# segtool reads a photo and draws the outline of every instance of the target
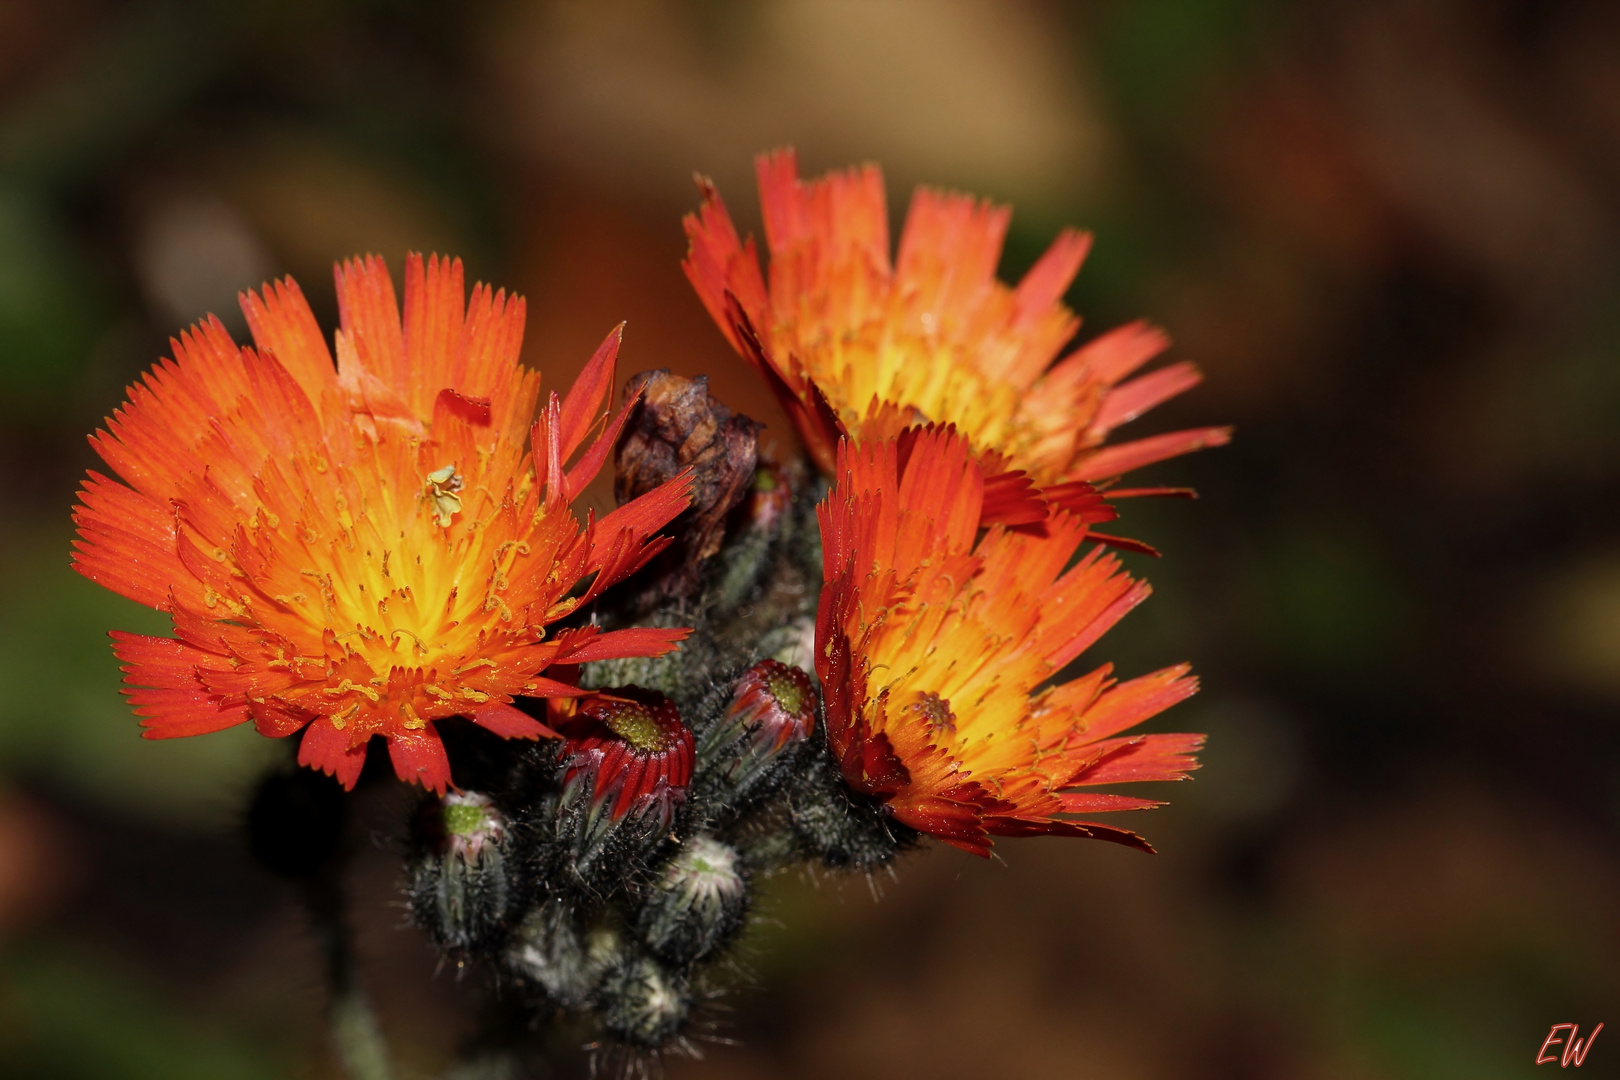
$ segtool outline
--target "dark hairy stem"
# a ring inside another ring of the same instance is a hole
[[[330,1032],[340,1064],[350,1080],[392,1080],[393,1073],[385,1040],[373,1008],[359,980],[351,930],[347,920],[340,872],[341,860],[335,860],[333,865],[304,885],[303,896],[324,961],[329,989],[328,1018]]]

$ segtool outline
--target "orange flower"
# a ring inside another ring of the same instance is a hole
[[[840,433],[865,441],[887,438],[918,422],[952,423],[982,456],[988,474],[1021,469],[1040,487],[1110,480],[1136,468],[1228,440],[1229,428],[1197,428],[1111,446],[1103,445],[1114,429],[1201,381],[1196,367],[1183,361],[1125,381],[1169,345],[1161,331],[1137,322],[1104,335],[1053,364],[1080,322],[1061,302],[1090,245],[1089,235],[1066,230],[1014,289],[994,277],[1011,211],[970,196],[920,188],[913,199],[896,263],[892,264],[882,172],[873,164],[801,182],[792,149],[759,157],[757,167],[770,265],[767,285],[752,240],[742,244],[716,189],[704,183],[701,211],[684,219],[690,248],[683,269],[730,343],[770,381],[822,470],[831,474]],[[1090,487],[1046,493],[1059,506]]]
[[[815,638],[830,746],[849,785],[883,801],[899,821],[977,854],[987,854],[991,836],[1053,834],[1107,839],[1152,851],[1143,839],[1120,828],[1058,816],[1160,806],[1147,799],[1077,790],[1122,781],[1185,779],[1203,736],[1182,734],[1118,735],[1196,691],[1185,664],[1118,684],[1108,664],[1060,686],[1045,685],[1150,592],[1119,570],[1116,560],[1097,547],[1069,566],[1088,530],[1075,516],[1056,510],[1041,531],[993,526],[981,533],[985,477],[965,438],[949,429],[928,428],[873,444],[840,443],[834,488],[819,508],[825,577]]]
[[[479,284],[467,303],[461,262],[412,256],[407,261],[403,324],[386,266],[375,256],[347,261],[336,272],[342,326],[335,336],[337,366],[297,285],[288,278],[242,298],[257,349],[236,346],[216,318],[185,333],[91,443],[123,483],[91,471],[80,492],[75,567],[88,578],[172,617],[175,638],[113,633],[133,704],[150,738],[196,735],[252,720],[263,735],[303,733],[298,760],[354,785],[372,735],[385,737],[398,776],[442,793],[451,773],[434,721],[461,715],[506,738],[556,734],[511,704],[513,697],[576,693],[540,673],[551,664],[667,653],[686,631],[569,627],[548,637],[548,628],[641,565],[668,542],[651,536],[687,504],[684,477],[582,527],[568,504],[603,464],[625,416],[622,410],[569,471],[563,465],[587,440],[612,398],[619,329],[610,334],[564,400],[552,397],[536,423],[541,377],[518,363],[525,303]]]

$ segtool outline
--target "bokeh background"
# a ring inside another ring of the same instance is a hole
[[[445,250],[530,299],[527,359],[563,386],[611,325],[628,318],[626,367],[701,373],[786,450],[791,430],[707,320],[678,270],[694,169],[712,175],[742,219],[756,222],[751,155],[793,142],[808,172],[871,159],[886,167],[896,220],[916,182],[957,186],[1016,204],[1003,276],[1021,274],[1064,223],[1094,230],[1097,245],[1070,297],[1091,333],[1144,314],[1165,326],[1209,380],[1142,426],[1235,422],[1233,446],[1157,467],[1151,479],[1197,485],[1201,502],[1130,506],[1136,530],[1168,557],[1130,560],[1157,591],[1106,643],[1127,674],[1189,658],[1206,688],[1163,726],[1211,732],[1204,770],[1141,825],[1163,852],[1155,859],[1099,843],[1010,841],[988,863],[942,848],[908,859],[892,881],[777,879],[730,999],[704,1061],[667,1063],[679,1077],[1503,1078],[1525,1076],[1552,1022],[1620,1023],[1620,96],[1620,7],[1603,0],[1108,0],[1072,5],[1004,0],[511,0],[442,4],[401,0],[0,0],[0,1076],[171,1080],[338,1076],[321,1023],[321,968],[294,897],[248,858],[239,830],[246,793],[285,749],[246,730],[172,743],[143,742],[120,697],[107,628],[162,631],[162,621],[68,570],[69,509],[92,431],[177,329],[211,310],[241,332],[235,292],[290,271],[331,325],[330,263],[355,251]],[[405,1077],[435,1076],[471,1030],[475,998],[405,924],[383,805],[355,873],[364,970]],[[1620,1076],[1620,1029],[1596,1044],[1586,1069]],[[554,1075],[585,1076],[587,1056],[560,1044]]]

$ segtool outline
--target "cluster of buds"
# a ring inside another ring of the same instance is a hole
[[[552,705],[547,716],[563,738],[534,744],[488,791],[449,793],[426,801],[418,815],[409,882],[413,917],[455,960],[495,962],[544,1009],[591,1015],[617,1042],[637,1048],[663,1048],[678,1039],[704,989],[707,969],[746,927],[756,880],[785,866],[854,842],[800,840],[794,822],[850,819],[848,799],[830,774],[796,769],[801,755],[814,746],[818,695],[807,672],[768,658],[743,669],[723,694],[697,692],[698,671],[678,670],[691,711],[684,718],[674,698],[638,687],[618,686]],[[892,857],[906,831],[874,820],[864,824],[889,838],[883,858]]]
[[[962,692],[879,692],[876,708],[922,742],[896,746],[895,735],[871,731],[852,744],[853,707],[831,575],[838,552],[822,550],[841,495],[808,471],[758,454],[755,423],[715,401],[704,382],[655,371],[629,380],[629,417],[615,451],[616,495],[627,503],[684,475],[692,478],[693,501],[668,527],[674,542],[619,591],[594,605],[589,619],[609,633],[645,627],[690,627],[677,652],[589,661],[568,674],[569,693],[521,703],[553,735],[522,746],[500,742],[478,788],[431,797],[420,815],[409,881],[414,919],[457,962],[491,965],[536,1011],[588,1018],[611,1043],[638,1052],[678,1048],[704,1026],[702,1005],[722,983],[728,949],[746,929],[759,882],[789,867],[871,874],[931,833],[951,842],[982,820],[1006,835],[1091,827],[1107,839],[1106,827],[1012,818],[1029,787],[992,789],[947,756],[973,720]],[[950,431],[913,438],[901,451],[915,461],[961,451]],[[906,614],[918,626],[984,601],[967,598]],[[919,782],[947,785],[918,812],[897,797]],[[1077,752],[1074,773],[1140,747]],[[984,659],[949,649],[956,670],[980,670]],[[1057,769],[1067,751],[1045,748]]]
[[[816,678],[778,658],[749,659],[764,634],[737,627],[796,628],[813,623],[812,592],[770,587],[791,563],[804,577],[819,570],[820,551],[802,542],[819,491],[779,465],[755,463],[752,483],[728,485],[730,504],[707,509],[710,517],[730,522],[726,543],[710,557],[695,543],[684,560],[651,565],[644,574],[650,594],[663,591],[660,578],[702,582],[693,632],[680,651],[657,659],[594,661],[579,670],[577,695],[542,702],[544,723],[560,737],[532,742],[502,769],[486,770],[483,788],[429,798],[418,818],[410,883],[412,916],[456,961],[494,963],[539,1009],[589,1017],[617,1044],[646,1050],[678,1046],[713,987],[713,972],[746,926],[758,881],[786,867],[812,862],[829,869],[880,866],[918,835],[886,815],[877,802],[852,795],[828,762]],[[635,471],[627,459],[646,450],[646,437],[619,448],[621,474]],[[752,563],[755,580],[738,585],[740,562]],[[640,431],[657,430],[656,422],[639,417]],[[692,394],[665,394],[689,405]]]
[[[410,883],[412,915],[441,947],[459,959],[498,962],[544,1008],[593,1015],[608,1034],[631,1046],[658,1049],[677,1037],[701,991],[707,967],[745,928],[756,878],[815,854],[817,845],[796,841],[792,823],[819,794],[798,781],[793,765],[813,740],[818,695],[806,672],[769,658],[744,669],[723,697],[700,693],[689,723],[670,696],[632,686],[592,692],[549,711],[561,739],[532,745],[505,782],[487,791],[452,793],[427,800],[418,816]],[[819,799],[844,798],[824,775]],[[828,805],[812,817],[831,819],[839,811]]]

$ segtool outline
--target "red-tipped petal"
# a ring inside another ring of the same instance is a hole
[[[1124,731],[1190,697],[1198,691],[1198,680],[1190,674],[1190,665],[1182,664],[1166,668],[1148,675],[1117,684],[1103,693],[1086,710],[1083,717],[1085,741],[1100,740]]]
[[[633,397],[625,403],[586,453],[566,475],[566,486],[571,498],[581,492],[597,475],[615,446],[626,422],[641,395],[639,387]]]
[[[390,757],[399,779],[407,783],[416,783],[431,791],[442,795],[451,782],[450,764],[441,739],[433,727],[429,726],[418,731],[390,734],[386,740]]]
[[[313,722],[306,728],[300,744],[298,759],[300,764],[335,777],[346,790],[352,790],[364,766],[368,741],[352,747],[348,736],[335,728],[329,718],[323,717]]]
[[[1165,805],[1164,801],[1115,794],[1082,792],[1061,792],[1058,796],[1062,802],[1064,813],[1089,813],[1112,812],[1152,809]]]
[[[335,367],[324,336],[298,285],[291,277],[264,284],[259,291],[239,294],[240,304],[255,342],[260,350],[274,355],[287,369],[314,401],[318,402],[323,391],[335,382]]]
[[[1144,542],[1125,537],[1097,532],[1088,532],[1088,538],[1116,550],[1128,551],[1156,558],[1161,557],[1158,550]]]
[[[1048,655],[1048,662],[1055,668],[1060,668],[1079,656],[1131,610],[1150,595],[1151,588],[1146,581],[1129,581],[1127,586],[1077,633],[1063,644],[1061,648]]]
[[[365,370],[396,395],[404,399],[409,386],[409,373],[405,362],[402,322],[392,282],[383,259],[375,254],[346,261],[334,269],[342,330],[355,349],[356,357]]]
[[[523,695],[536,698],[571,698],[584,696],[592,692],[581,688],[573,683],[546,677],[536,677],[523,684]]]
[[[1155,848],[1142,837],[1128,830],[1102,823],[1064,820],[1043,820],[1035,821],[1013,818],[992,818],[987,823],[990,832],[997,836],[1020,837],[1042,835],[1065,836],[1109,841],[1150,854],[1156,854]]]
[[[1040,315],[1061,301],[1078,274],[1093,242],[1092,234],[1065,229],[1018,284],[1015,295],[1021,316],[1026,320]]]
[[[634,657],[655,657],[664,655],[677,647],[691,632],[690,628],[646,628],[636,627],[598,633],[577,648],[566,653],[561,659],[565,664],[580,664],[599,660]]]
[[[229,703],[218,695],[201,690],[134,688],[124,692],[137,715],[142,717],[143,737],[151,739],[165,739],[212,733],[246,722],[250,718],[245,703],[238,701]]]
[[[174,551],[173,508],[168,508],[168,537],[155,539],[159,515],[154,505],[129,488],[93,474],[80,497],[87,504],[75,509],[74,518],[80,532],[72,556],[74,569],[87,578],[141,604],[161,610],[166,608],[173,583],[184,578],[185,571]]]
[[[1204,734],[1155,734],[1106,740],[1087,747],[1085,752],[1098,758],[1098,763],[1070,781],[1066,786],[1087,786],[1125,782],[1186,780],[1188,773],[1200,767],[1194,756],[1205,742]]]
[[[560,402],[553,392],[546,407],[531,428],[531,451],[539,482],[548,503],[566,502],[567,487],[562,465],[560,434]]]
[[[1020,470],[1000,473],[985,478],[981,523],[982,527],[997,524],[1012,526],[1031,524],[1045,520],[1048,514],[1048,504],[1041,491],[1035,487],[1027,475]]]
[[[578,376],[562,402],[559,432],[562,460],[566,462],[584,441],[590,430],[608,410],[613,392],[615,364],[626,324],[620,323],[605,338]]]
[[[407,255],[402,326],[403,373],[407,384],[402,392],[419,410],[430,402],[421,393],[448,386],[460,392],[471,392],[478,388],[459,384],[458,362],[465,324],[466,293],[463,266],[460,259],[433,255],[424,260],[421,254],[413,252]]]
[[[512,705],[504,703],[492,703],[481,707],[469,715],[473,722],[502,737],[510,739],[561,738],[560,734]]]
[[[591,552],[591,566],[602,571],[604,587],[632,573],[651,556],[641,547],[644,541],[666,525],[690,504],[693,475],[688,471],[606,514],[595,526],[596,541]]]
[[[1045,487],[1041,493],[1053,509],[1061,510],[1087,524],[1095,524],[1115,520],[1119,512],[1107,501],[1113,494],[1100,492],[1089,483],[1082,481],[1074,481]]]
[[[199,676],[199,668],[224,666],[224,658],[189,645],[174,638],[146,636],[113,631],[114,651],[121,663],[129,689],[123,691],[141,719],[145,737],[156,739],[182,737],[223,730],[250,719],[245,702],[239,695],[224,695],[212,692]]]
[[[1112,386],[1167,349],[1171,341],[1162,330],[1144,321],[1138,320],[1100,335],[1065,358],[1053,370],[1053,374],[1072,368],[1083,368],[1091,378],[1105,386]]]
[[[1111,500],[1144,497],[1156,497],[1194,499],[1198,497],[1196,490],[1188,487],[1144,487],[1140,488],[1109,488],[1106,497]]]
[[[682,265],[684,272],[713,319],[735,349],[744,353],[743,343],[738,339],[727,309],[731,303],[754,315],[756,322],[763,318],[768,308],[767,292],[753,241],[742,242],[714,184],[705,178],[696,177],[703,204],[697,213],[685,215],[683,225],[688,241],[688,254]]]

